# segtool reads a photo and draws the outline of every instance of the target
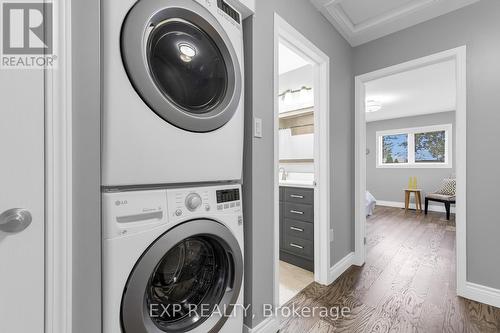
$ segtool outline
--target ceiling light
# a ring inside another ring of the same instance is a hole
[[[369,100],[367,101],[366,102],[366,112],[374,112],[379,111],[382,107],[382,103],[378,101],[374,100]]]

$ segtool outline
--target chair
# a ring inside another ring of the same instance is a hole
[[[429,201],[433,201],[437,202],[444,203],[446,211],[446,217],[449,221],[450,217],[451,204],[456,204],[456,199],[455,195],[456,189],[456,179],[444,179],[441,184],[440,188],[436,191],[432,193],[427,194],[425,198],[425,214],[428,214],[428,209]]]

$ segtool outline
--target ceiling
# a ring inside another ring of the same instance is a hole
[[[279,73],[280,75],[294,70],[309,64],[309,62],[304,59],[281,42],[279,45]]]
[[[443,62],[419,68],[409,71],[389,76],[365,83],[366,95],[366,101],[376,101],[381,102],[382,108],[378,111],[365,113],[367,122],[388,119],[406,117],[425,114],[452,111],[456,109],[456,86],[455,63],[454,59],[449,61]]]
[[[480,0],[310,0],[318,9],[334,26],[352,46],[357,46],[439,16],[469,5],[479,1]]]

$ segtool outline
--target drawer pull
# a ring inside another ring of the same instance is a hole
[[[291,193],[290,197],[295,198],[303,199],[304,197],[305,196],[292,194]]]
[[[293,247],[301,249],[304,249],[304,247],[293,243],[290,243],[290,246]]]
[[[290,210],[290,213],[302,215],[304,214],[304,212],[295,210]]]
[[[304,229],[295,227],[294,228],[293,226],[289,228],[292,230],[302,232],[304,231]]]

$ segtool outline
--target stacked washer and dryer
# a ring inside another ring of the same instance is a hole
[[[243,138],[243,39],[240,13],[223,0],[107,0],[102,2],[103,124],[102,136],[103,278],[103,333],[202,332],[241,332],[243,324],[243,224],[240,180],[242,174]]]

